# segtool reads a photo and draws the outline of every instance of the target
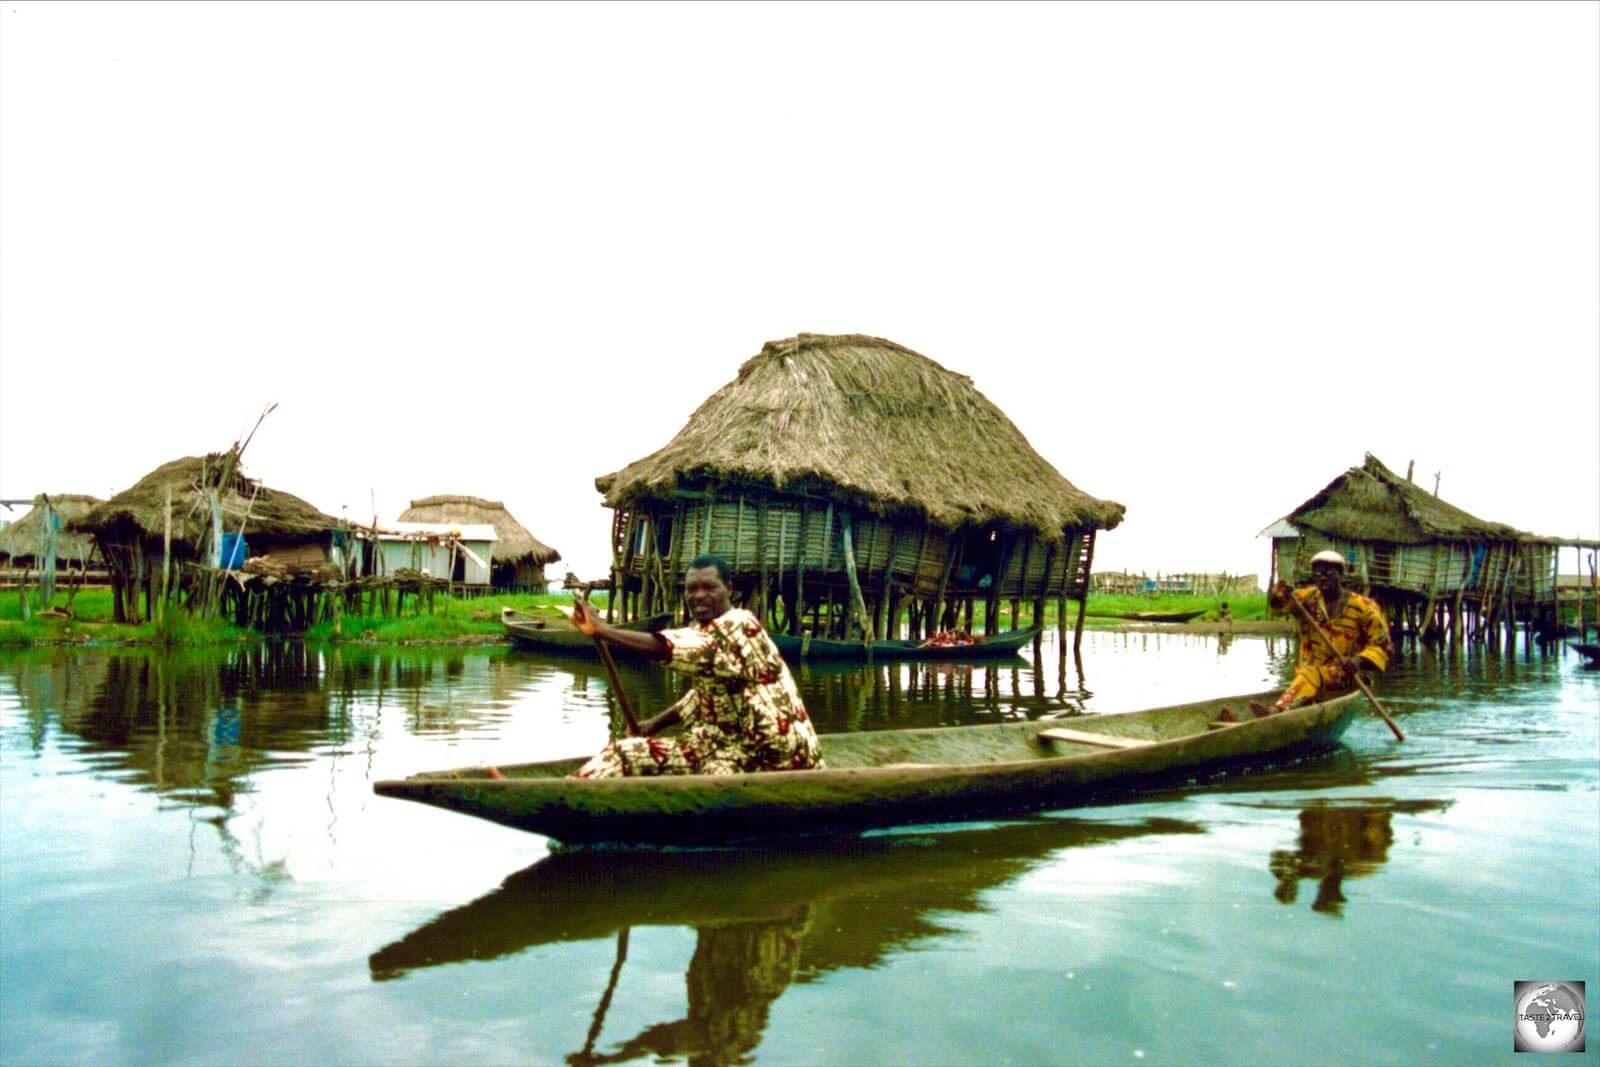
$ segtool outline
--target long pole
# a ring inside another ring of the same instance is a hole
[[[630,705],[623,689],[615,662],[603,639],[597,632],[592,636],[607,674],[611,688],[616,697],[631,736],[640,736],[640,725]],[[575,595],[581,595],[586,605],[588,602],[588,588],[582,588]]]
[[[1400,742],[1405,740],[1404,734],[1357,671],[1351,673],[1357,685],[1366,696],[1374,709],[1386,723]],[[1321,626],[1310,614],[1296,596],[1291,592],[1289,599],[1318,636],[1322,639],[1327,648],[1337,656],[1341,655]]]

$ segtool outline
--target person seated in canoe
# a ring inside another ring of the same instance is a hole
[[[819,740],[787,666],[758,618],[747,610],[732,607],[728,564],[716,555],[701,555],[690,561],[683,591],[693,625],[651,633],[620,629],[606,624],[588,603],[576,600],[572,620],[582,632],[650,657],[691,677],[690,689],[668,710],[639,724],[639,733],[611,742],[572,776],[579,778],[680,774],[726,774],[779,770],[816,769],[823,766]],[[681,723],[684,729],[673,738],[656,737],[664,728]]]
[[[1345,561],[1337,551],[1321,551],[1312,558],[1312,585],[1295,589],[1280,581],[1269,590],[1268,603],[1275,612],[1292,611],[1299,625],[1298,663],[1294,678],[1270,710],[1252,706],[1256,714],[1276,712],[1355,688],[1358,670],[1385,671],[1393,649],[1385,616],[1379,605],[1366,596],[1345,590],[1342,584]],[[1297,601],[1304,612],[1295,609],[1293,601]]]

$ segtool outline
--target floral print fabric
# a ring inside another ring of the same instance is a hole
[[[821,768],[820,743],[787,666],[756,616],[736,607],[708,623],[660,632],[666,665],[690,675],[691,687],[674,706],[681,716],[682,732],[672,737],[628,737],[615,740],[575,773],[577,778],[672,774],[726,774],[773,770]]]

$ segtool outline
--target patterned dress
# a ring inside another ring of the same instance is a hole
[[[1291,610],[1298,624],[1300,640],[1298,666],[1292,682],[1279,699],[1278,706],[1283,707],[1354,687],[1354,680],[1348,677],[1340,660],[1343,656],[1354,655],[1366,661],[1377,671],[1386,670],[1393,649],[1383,610],[1371,598],[1352,592],[1346,592],[1344,606],[1338,617],[1330,620],[1320,591],[1314,586],[1294,590],[1293,595],[1314,619],[1322,624],[1319,628],[1331,641],[1337,655],[1313,631],[1312,624],[1285,600],[1269,595],[1270,606],[1275,610]]]
[[[728,774],[760,771],[822,768],[820,744],[787,666],[756,616],[736,607],[707,623],[659,632],[662,658],[669,667],[691,675],[691,687],[674,706],[681,716],[682,730],[676,737],[625,737],[612,742],[574,774],[574,778],[677,774]]]

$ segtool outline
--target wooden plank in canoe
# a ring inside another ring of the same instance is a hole
[[[1065,728],[1051,728],[1038,731],[1037,736],[1042,739],[1088,744],[1100,747],[1115,748],[1139,748],[1155,743],[1147,740]]]

